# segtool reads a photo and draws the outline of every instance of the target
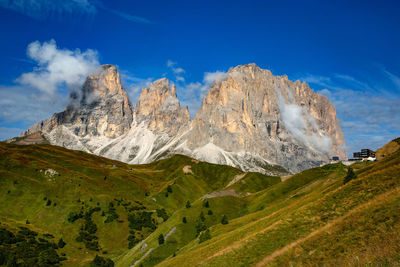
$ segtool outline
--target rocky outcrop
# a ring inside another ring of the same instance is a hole
[[[39,131],[45,132],[49,132],[61,125],[67,126],[75,135],[81,137],[88,136],[104,136],[114,138],[119,136],[129,131],[133,119],[132,112],[132,107],[127,95],[126,91],[122,88],[119,74],[116,67],[112,65],[103,65],[101,70],[87,78],[80,92],[73,92],[70,97],[70,101],[65,111],[59,113],[55,113],[51,118],[40,122],[34,125],[25,132],[24,135]]]
[[[136,107],[135,114],[135,119],[138,124],[143,121],[147,122],[149,130],[168,134],[170,136],[176,135],[180,129],[186,127],[190,122],[190,116],[188,108],[182,108],[176,94],[175,85],[170,86],[169,82],[165,77],[156,81],[148,88],[143,88],[143,89]]]
[[[339,125],[333,105],[327,98],[312,91],[306,83],[288,81],[287,76],[274,76],[270,71],[261,69],[254,64],[248,64],[230,69],[226,77],[214,83],[205,97],[201,108],[191,122],[188,107],[181,107],[176,94],[175,85],[164,78],[156,81],[142,92],[135,109],[130,103],[126,94],[121,85],[119,75],[115,66],[105,65],[96,73],[88,77],[81,91],[72,94],[70,103],[64,112],[54,114],[51,118],[40,122],[28,129],[23,135],[41,131],[50,143],[81,150],[130,163],[146,163],[178,152],[204,161],[235,166],[245,171],[259,171],[267,173],[285,173],[282,168],[272,167],[276,164],[281,165],[293,172],[316,166],[323,162],[327,162],[332,155],[346,158],[344,150],[344,138]]]
[[[306,83],[288,81],[287,76],[274,76],[270,71],[261,69],[254,64],[249,64],[230,69],[226,80],[215,83],[205,97],[201,108],[193,121],[191,133],[187,136],[187,145],[190,150],[194,150],[205,147],[210,144],[216,144],[223,150],[229,152],[239,152],[244,151],[253,155],[258,155],[271,162],[284,166],[294,172],[317,165],[335,155],[345,158],[344,145],[344,138],[339,125],[333,105],[327,98],[312,91]]]

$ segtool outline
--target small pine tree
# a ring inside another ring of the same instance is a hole
[[[50,206],[52,202],[50,201],[52,200],[47,200],[46,206]]]
[[[190,202],[188,200],[186,203],[186,208],[190,208],[191,206]]]
[[[203,203],[203,207],[208,208],[209,208],[209,204],[208,200],[204,202]]]
[[[30,223],[28,219],[26,219],[26,224],[30,224]]]
[[[205,222],[203,221],[205,221],[205,217],[203,212],[201,212],[199,217],[201,221]]]
[[[227,218],[226,215],[223,215],[222,219],[221,220],[221,224],[225,225],[229,223]]]
[[[63,248],[66,244],[61,237],[58,242],[58,246],[59,248]]]
[[[104,180],[108,179],[107,178],[107,176],[104,176]]]
[[[208,210],[208,215],[213,215],[213,214],[212,210]]]
[[[158,238],[158,241],[159,245],[165,244],[163,243],[165,242],[163,234],[160,234]]]
[[[186,224],[187,222],[187,221],[186,217],[183,217],[182,222]]]
[[[172,193],[173,191],[172,192],[172,188],[169,184],[167,187],[167,191],[168,193]]]
[[[93,261],[91,262],[90,263],[90,267],[112,267],[114,266],[114,262],[110,259],[101,257],[101,256],[96,255]]]
[[[166,192],[165,195],[165,197],[168,197],[168,192]]]
[[[345,184],[352,180],[357,178],[357,177],[352,168],[349,168],[346,176],[344,179],[344,184]]]

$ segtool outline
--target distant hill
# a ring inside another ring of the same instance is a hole
[[[386,157],[393,155],[391,154],[398,152],[396,151],[400,149],[400,138],[398,138],[393,140],[381,148],[376,151],[376,156],[377,160],[381,160],[385,158]]]
[[[115,266],[290,266],[341,266],[345,265],[366,266],[391,266],[400,264],[400,150],[393,151],[378,162],[363,162],[350,165],[357,177],[344,184],[344,180],[349,168],[341,163],[310,169],[284,179],[257,173],[245,173],[236,168],[202,162],[179,154],[147,165],[131,165],[82,152],[49,145],[21,145],[0,143],[0,230],[0,237],[9,236],[8,232],[24,237],[14,244],[0,243],[0,258],[17,249],[17,245],[33,239],[31,231],[37,233],[35,244],[46,244],[35,247],[40,255],[40,260],[57,259],[51,250],[58,254],[60,264],[68,266],[87,266],[97,255],[115,262]],[[67,244],[62,247],[57,245],[61,239]],[[20,261],[29,261],[26,254]]]

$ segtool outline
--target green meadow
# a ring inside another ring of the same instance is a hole
[[[4,229],[0,234],[0,258],[5,266],[13,254],[17,264],[24,267],[29,262],[37,265],[53,258],[58,259],[53,265],[74,266],[90,266],[97,254],[105,261],[112,260],[116,266],[341,266],[391,266],[400,264],[400,149],[377,162],[369,163],[356,163],[351,166],[357,177],[344,184],[349,167],[340,163],[307,170],[284,179],[257,173],[244,173],[236,168],[202,162],[180,155],[145,165],[130,165],[85,153],[49,145],[20,145],[0,143],[0,229]],[[42,256],[27,255],[18,256],[17,250],[31,241],[35,244],[28,247]],[[64,246],[57,245],[61,239],[65,242]]]

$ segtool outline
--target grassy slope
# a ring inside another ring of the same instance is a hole
[[[154,252],[150,262],[159,262],[190,242],[196,235],[195,226],[192,222],[199,216],[201,205],[200,196],[223,189],[237,174],[242,174],[240,170],[230,167],[194,161],[187,157],[178,155],[147,165],[130,165],[81,152],[48,145],[34,145],[22,146],[11,144],[0,143],[0,226],[14,230],[19,226],[26,226],[40,233],[49,233],[55,235],[55,241],[62,237],[67,244],[59,253],[66,253],[68,260],[63,263],[67,265],[86,265],[97,254],[104,254],[122,265],[130,265],[137,255],[129,256],[128,243],[129,228],[127,218],[129,213],[126,208],[138,206],[134,201],[142,202],[147,211],[164,208],[171,217],[165,222],[157,216],[153,216],[159,223],[157,231],[147,239],[150,240],[160,232],[165,233],[176,226],[177,230],[167,241],[177,240],[172,246],[166,245]],[[92,218],[98,229],[95,235],[99,238],[101,250],[97,252],[86,249],[83,243],[74,241],[84,220],[80,219],[73,223],[67,222],[67,217],[70,212],[80,212],[78,211],[100,206],[101,212],[93,213]],[[217,224],[223,213],[233,218],[246,214],[245,202],[241,198],[227,197],[217,201],[209,200],[213,215],[207,215],[208,208],[204,210],[208,225]],[[257,191],[280,181],[279,177],[270,177],[258,174],[250,173],[242,179],[249,182],[234,189],[240,194]],[[115,205],[119,219],[105,225],[105,217],[100,216],[103,211],[107,212],[110,201]],[[43,173],[48,169],[53,169],[59,173],[52,177]],[[182,168],[191,165],[192,174],[184,174]],[[189,209],[184,208],[187,199],[192,203],[193,207]],[[185,226],[182,222],[182,216],[186,216],[189,222]],[[166,195],[168,185],[173,192]],[[51,206],[46,206],[47,200],[52,200]],[[24,224],[28,218],[30,224]],[[122,206],[130,202],[129,206]]]
[[[212,239],[200,244],[192,242],[182,249],[175,255],[162,262],[159,266],[189,266],[193,264],[208,266],[266,266],[313,266],[329,265],[333,266],[354,265],[364,266],[367,264],[389,266],[400,264],[400,150],[382,160],[375,163],[358,163],[354,165],[358,178],[343,186],[343,179],[346,173],[344,166],[340,164],[330,165],[305,171],[244,199],[250,201],[248,209],[251,213],[233,220],[227,225],[218,224],[210,228]]]
[[[66,221],[67,211],[80,209],[81,204],[75,201],[79,198],[93,207],[99,202],[103,210],[107,210],[107,204],[115,198],[123,198],[125,202],[137,200],[142,202],[147,209],[165,208],[170,218],[161,224],[144,241],[127,250],[127,236],[129,232],[127,221],[127,213],[122,206],[116,206],[122,222],[103,223],[104,219],[98,212],[92,216],[99,229],[98,235],[102,249],[120,266],[129,266],[138,260],[144,266],[188,266],[193,265],[216,266],[260,266],[361,265],[395,265],[400,263],[400,151],[395,152],[376,163],[364,162],[352,165],[358,177],[343,186],[343,181],[347,168],[341,164],[328,165],[304,171],[282,182],[278,177],[270,177],[251,172],[226,189],[226,185],[241,171],[234,168],[199,162],[183,156],[177,156],[147,165],[128,165],[83,153],[50,146],[19,146],[0,144],[0,201],[7,204],[0,205],[1,222],[12,228],[18,225],[24,225],[27,217],[31,222],[30,227],[38,231],[48,232],[67,241],[67,246],[60,251],[67,253],[67,265],[83,264],[93,258],[96,253],[89,251],[74,241],[80,224],[71,224]],[[195,227],[201,211],[205,214],[205,222],[211,233],[211,239],[200,244]],[[210,192],[232,189],[240,196],[225,196],[208,199],[210,208],[204,207],[200,197]],[[34,169],[53,168],[61,174],[53,181]],[[158,235],[167,233],[176,228],[163,245],[158,245]],[[58,203],[56,207],[45,207],[44,195]],[[193,174],[184,174],[182,168],[190,164]],[[227,215],[230,223],[223,226],[220,222],[223,215]],[[192,208],[184,207],[187,200],[191,202]],[[173,192],[166,195],[168,184]],[[184,216],[188,219],[186,224],[181,221]],[[212,209],[212,216],[206,213]],[[151,247],[151,253],[144,257]]]

